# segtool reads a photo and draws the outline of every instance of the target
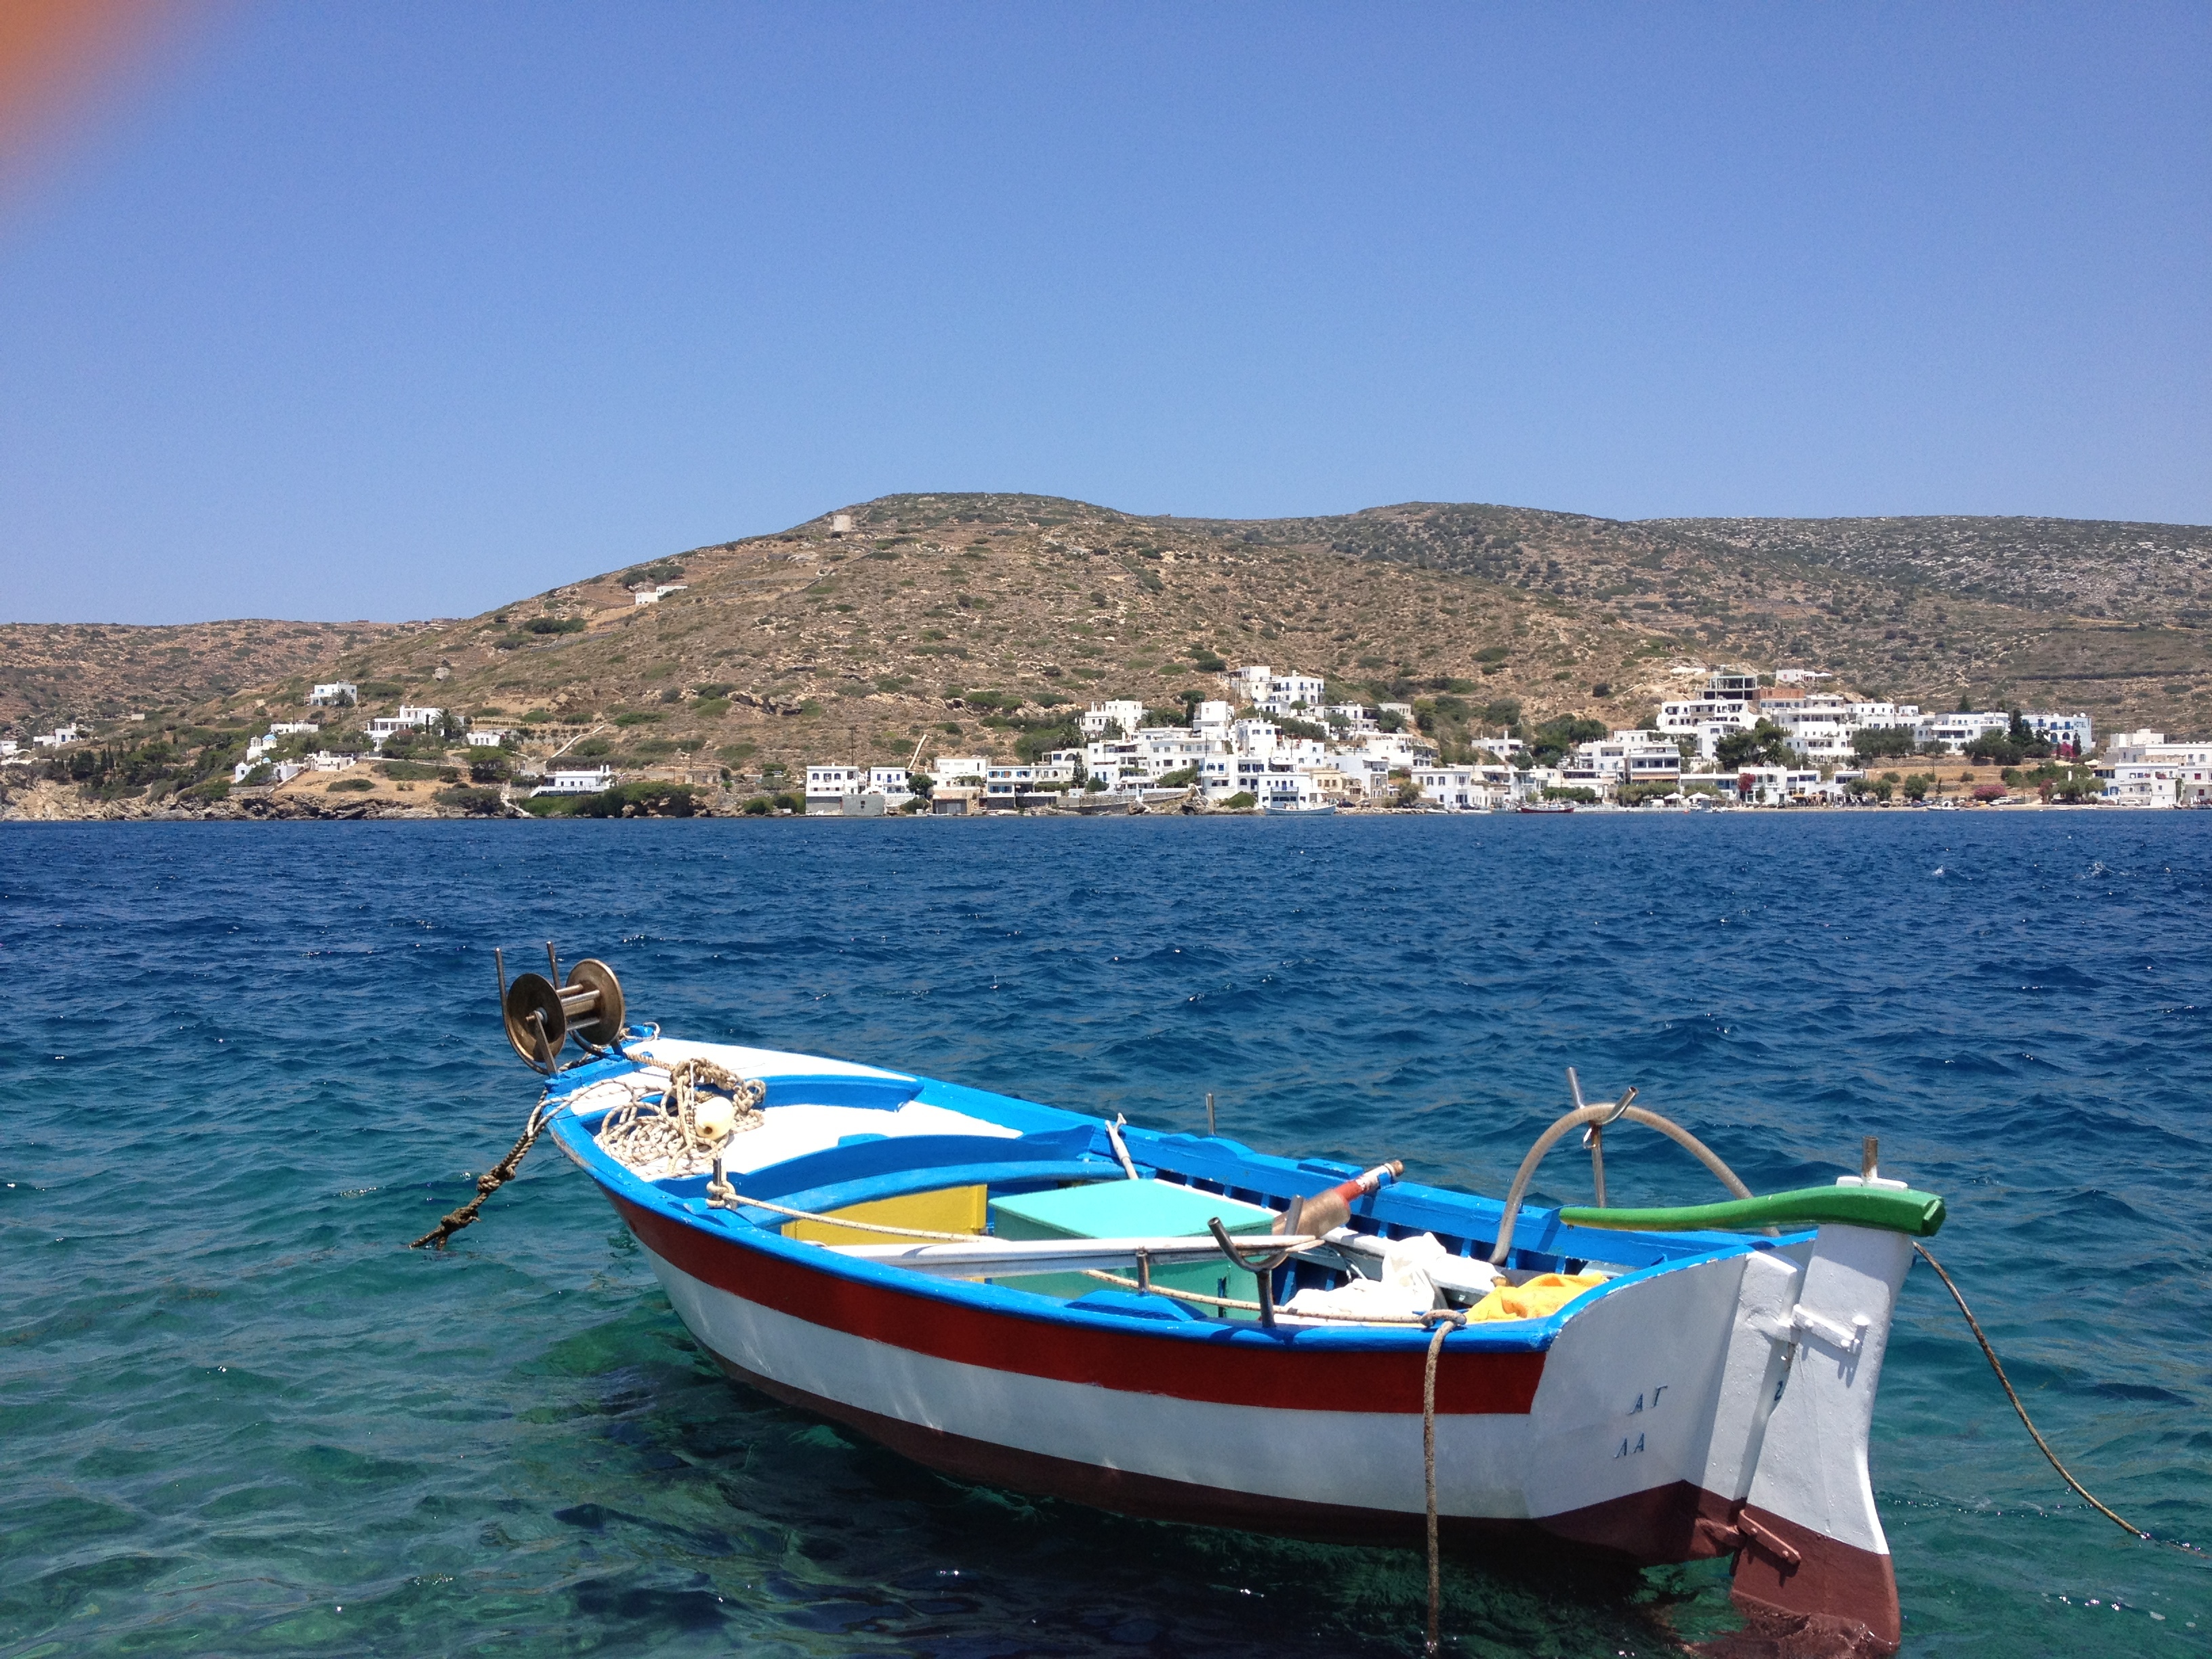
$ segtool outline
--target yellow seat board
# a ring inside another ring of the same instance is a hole
[[[988,1188],[981,1184],[952,1188],[856,1205],[830,1212],[834,1217],[888,1226],[940,1232],[981,1234],[986,1221]],[[882,1243],[894,1242],[893,1237],[825,1221],[794,1221],[785,1226],[784,1237],[830,1244]]]

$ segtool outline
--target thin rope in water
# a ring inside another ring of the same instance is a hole
[[[1993,1348],[1954,1281],[1923,1244],[1915,1242],[1914,1249],[1938,1276],[1955,1302],[2016,1413],[2039,1449],[2069,1486],[2100,1513],[2139,1540],[2159,1543],[2199,1556],[2205,1553],[2197,1547],[2183,1541],[2159,1539],[2121,1516],[2095,1497],[2074,1477],[2034,1425]]]

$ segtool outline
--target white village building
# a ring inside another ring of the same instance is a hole
[[[1232,699],[1241,705],[1249,705],[1269,714],[1286,715],[1303,711],[1318,711],[1322,705],[1326,690],[1325,681],[1320,677],[1291,671],[1279,674],[1265,664],[1231,668],[1223,678],[1231,689]]]
[[[439,726],[446,711],[436,708],[411,706],[403,703],[394,715],[371,719],[366,729],[373,743],[380,748],[389,738],[401,732],[422,730]]]
[[[2194,806],[2212,804],[2212,742],[2166,739],[2161,732],[2141,730],[2112,736],[2094,771],[2103,784],[2102,799],[2116,805],[2149,807]]]
[[[543,784],[532,792],[533,795],[556,796],[584,795],[601,793],[614,786],[615,772],[611,765],[603,764],[592,769],[564,768],[554,769]]]
[[[1146,710],[1140,701],[1117,699],[1091,705],[1081,718],[1080,727],[1086,738],[1133,734],[1143,723]]]

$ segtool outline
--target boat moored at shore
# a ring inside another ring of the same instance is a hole
[[[1942,1201],[1865,1170],[1832,1186],[1754,1199],[1694,1137],[1629,1102],[1571,1111],[1540,1139],[1502,1202],[1319,1158],[1274,1158],[1219,1136],[1162,1133],[891,1068],[627,1030],[611,973],[583,963],[563,988],[531,975],[506,991],[510,1036],[548,1078],[535,1117],[621,1214],[688,1330],[729,1376],[953,1476],[1133,1515],[1360,1542],[1471,1544],[1516,1534],[1643,1565],[1733,1556],[1733,1593],[1753,1632],[1800,1653],[1883,1653],[1900,1639],[1895,1582],[1867,1469],[1868,1436],[1893,1310],[1917,1237],[1942,1224]],[[1629,1119],[1674,1136],[1729,1182],[1729,1200],[1685,1211],[1618,1211],[1597,1206],[1548,1210],[1522,1201],[1535,1164],[1567,1128]],[[564,1022],[580,1022],[595,1046],[577,1063],[557,1064]]]

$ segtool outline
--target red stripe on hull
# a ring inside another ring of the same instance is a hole
[[[1050,1318],[1029,1318],[814,1270],[778,1254],[725,1240],[611,1194],[617,1208],[646,1248],[691,1278],[744,1300],[817,1325],[934,1358],[995,1370],[1196,1401],[1281,1409],[1419,1413],[1425,1345],[1410,1341],[1401,1351],[1334,1352],[1232,1341],[1226,1328],[1201,1338],[1088,1328]],[[1527,1414],[1546,1363],[1543,1352],[1452,1353],[1448,1347],[1438,1370],[1437,1408],[1442,1415]]]

